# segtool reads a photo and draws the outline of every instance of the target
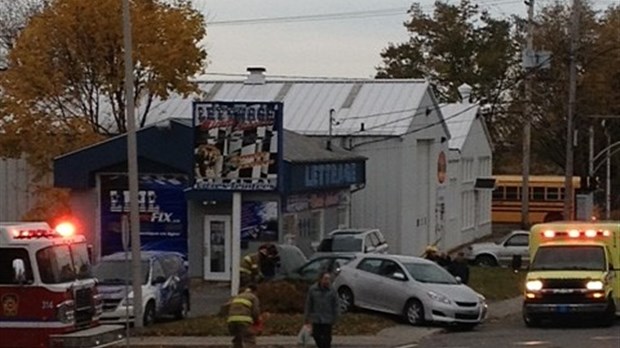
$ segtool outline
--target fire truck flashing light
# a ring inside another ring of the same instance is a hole
[[[74,235],[76,230],[74,225],[68,222],[61,223],[54,229],[41,228],[17,230],[17,229],[12,231],[13,237],[15,239],[25,239],[48,238],[53,238],[62,237],[66,238]]]
[[[610,230],[587,230],[583,231],[572,229],[574,230],[569,230],[564,232],[562,231],[546,230],[541,233],[546,238],[550,239],[553,238],[562,238],[560,237],[578,238],[583,236],[587,238],[606,237],[612,236]]]

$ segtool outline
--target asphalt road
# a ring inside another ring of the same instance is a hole
[[[499,320],[485,323],[471,332],[445,332],[426,337],[417,344],[411,346],[417,348],[494,348],[501,347],[506,348],[515,347],[568,348],[620,348],[620,319],[616,320],[615,326],[609,327],[602,327],[577,323],[566,323],[562,325],[549,325],[539,328],[527,328],[523,323],[519,313]]]

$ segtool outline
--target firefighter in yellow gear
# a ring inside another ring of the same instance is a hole
[[[249,284],[243,292],[233,298],[230,303],[228,316],[227,320],[229,332],[233,337],[233,348],[252,348],[256,347],[256,335],[259,333],[252,329],[252,326],[258,323],[260,319],[260,314],[259,301],[257,295],[257,286],[254,284]]]
[[[241,260],[240,267],[240,285],[242,288],[251,283],[256,283],[262,280],[262,275],[260,270],[260,266],[261,260],[266,255],[268,250],[267,245],[264,244],[259,247],[258,252],[246,256]]]

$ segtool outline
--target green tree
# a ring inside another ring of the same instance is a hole
[[[459,4],[454,5],[440,1],[435,2],[435,8],[432,16],[424,13],[418,3],[414,3],[408,12],[411,18],[404,24],[410,37],[406,43],[390,44],[381,53],[383,64],[377,67],[377,78],[426,78],[435,83],[440,99],[444,101],[454,101],[459,99],[457,87],[466,82],[473,87],[473,97],[477,99],[496,100],[505,88],[506,80],[511,76],[511,68],[515,63],[517,47],[513,39],[512,22],[504,19],[494,19],[487,11],[482,11],[469,0],[461,0]]]

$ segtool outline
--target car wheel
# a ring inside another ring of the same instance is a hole
[[[413,300],[409,300],[405,306],[404,313],[405,318],[408,323],[412,325],[419,325],[425,323],[424,309],[423,305],[420,301],[416,299],[411,299]]]
[[[482,267],[493,267],[497,266],[497,261],[492,256],[488,255],[480,255],[475,258],[475,264]]]
[[[189,298],[187,294],[184,294],[182,299],[181,302],[180,307],[177,311],[175,315],[176,320],[181,320],[186,318],[188,317],[189,307]]]
[[[347,287],[341,287],[338,291],[340,307],[342,313],[344,313],[352,311],[354,307],[354,296],[351,290]]]
[[[154,324],[156,315],[155,306],[153,301],[149,301],[146,306],[144,311],[143,322],[143,326],[146,327],[150,326]]]

